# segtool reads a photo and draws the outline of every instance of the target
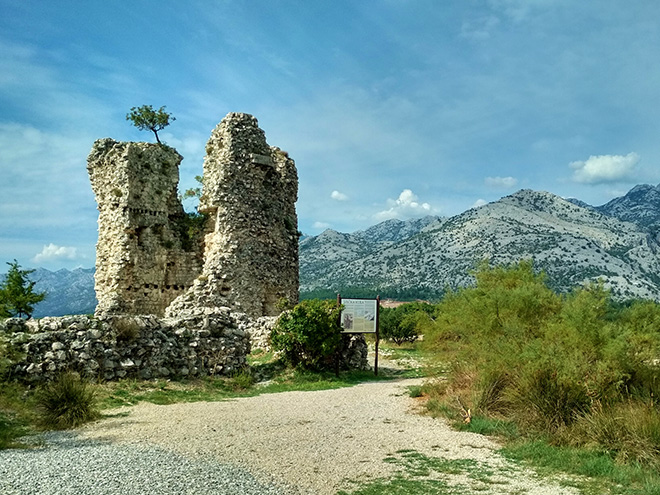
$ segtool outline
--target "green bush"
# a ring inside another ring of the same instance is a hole
[[[578,418],[572,428],[566,431],[564,435],[565,444],[578,445],[603,449],[620,462],[639,462],[660,469],[660,412],[656,404],[651,402],[633,401],[628,401],[607,407],[598,404],[591,413]]]
[[[231,378],[227,381],[230,389],[237,392],[251,388],[255,383],[255,378],[249,367],[244,367],[232,374]]]
[[[548,287],[544,275],[534,271],[530,261],[507,267],[491,267],[483,264],[476,273],[477,286],[448,293],[436,309],[436,317],[424,334],[424,347],[441,363],[453,363],[448,380],[432,397],[444,397],[448,405],[454,404],[457,395],[470,402],[473,414],[515,422],[522,433],[548,435],[554,443],[587,444],[596,440],[598,448],[606,449],[620,459],[660,463],[660,450],[649,447],[660,437],[657,409],[650,409],[646,404],[655,403],[660,392],[660,304],[642,300],[628,305],[615,305],[601,283],[595,283],[575,290],[567,295],[559,296]],[[615,426],[623,411],[635,411],[635,419],[625,419],[625,426]]]
[[[62,374],[55,380],[44,386],[40,391],[38,397],[38,406],[43,426],[55,429],[66,429],[75,427],[98,418],[100,414],[96,408],[95,394],[81,378],[75,373],[67,372]]]
[[[270,340],[273,349],[282,353],[283,360],[292,366],[299,366],[310,369],[329,369],[333,367],[335,359],[341,345],[341,329],[339,325],[339,317],[340,309],[334,301],[323,301],[316,299],[303,301],[289,311],[282,313],[271,333]]]
[[[408,342],[415,342],[431,322],[435,309],[433,305],[421,302],[413,302],[404,304],[395,308],[381,308],[379,315],[379,333],[382,338],[392,341],[398,345]]]

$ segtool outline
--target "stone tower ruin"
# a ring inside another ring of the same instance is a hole
[[[202,308],[227,307],[254,317],[278,314],[277,303],[282,298],[298,302],[298,236],[295,206],[298,183],[295,165],[286,152],[268,145],[255,117],[241,113],[229,113],[214,130],[206,146],[203,186],[199,209],[207,218],[199,235],[191,233],[187,219],[177,195],[178,167],[182,157],[171,148],[148,143],[121,143],[108,139],[96,141],[88,158],[88,170],[100,212],[95,282],[98,303],[97,313],[151,314],[173,316],[184,315]]]
[[[155,144],[118,142],[108,138],[95,141],[88,159],[88,170],[99,211],[99,231],[96,254],[95,288],[98,301],[97,313],[134,314],[151,314],[162,315],[169,303],[191,286],[194,278],[201,270],[203,260],[199,249],[193,246],[183,230],[185,214],[177,195],[181,157],[175,150]]]

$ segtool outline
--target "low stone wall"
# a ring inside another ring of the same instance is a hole
[[[49,381],[62,371],[74,371],[87,378],[102,380],[112,380],[129,377],[142,379],[161,378],[180,378],[213,375],[228,375],[246,365],[251,348],[270,350],[268,339],[277,317],[249,318],[246,314],[232,313],[228,307],[191,311],[179,318],[160,318],[152,315],[138,316],[121,316],[117,315],[100,317],[84,316],[50,317],[34,320],[10,318],[0,322],[0,335],[11,347],[10,351],[16,359],[8,370],[10,378],[29,383],[37,383]],[[367,346],[363,335],[344,335],[340,364],[342,369],[370,369],[367,360]]]
[[[30,383],[46,382],[65,370],[75,371],[86,377],[104,380],[132,377],[144,379],[159,378],[178,378],[209,375],[227,375],[246,364],[246,357],[250,351],[249,333],[238,328],[236,321],[228,311],[207,312],[181,319],[163,319],[152,316],[116,316],[100,318],[77,316],[25,321],[13,318],[0,323],[0,330],[19,358],[9,369],[11,378]]]

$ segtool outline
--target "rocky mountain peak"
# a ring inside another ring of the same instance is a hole
[[[635,223],[641,227],[657,231],[660,227],[660,185],[654,186],[646,184],[634,186],[627,194],[622,197],[616,198],[605,204],[596,208],[597,210],[606,215],[618,218],[625,221]]]

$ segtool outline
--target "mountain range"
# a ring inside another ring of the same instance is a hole
[[[362,231],[342,233],[329,229],[316,236],[303,237],[300,242],[300,288],[302,296],[331,296],[336,292],[356,296],[379,293],[382,297],[407,298],[438,298],[446,288],[456,288],[473,283],[471,272],[480,262],[487,260],[492,264],[508,264],[531,258],[536,269],[546,271],[549,285],[563,293],[585,282],[601,279],[618,299],[645,298],[660,301],[660,186],[637,185],[625,195],[600,206],[592,206],[575,199],[565,199],[547,192],[523,190],[452,217],[429,216],[405,221],[388,220]],[[53,272],[39,267],[31,276],[36,290],[48,292],[47,298],[36,306],[34,317],[92,313],[96,304],[92,269],[61,270]]]
[[[328,230],[317,236],[305,239],[300,243],[301,293],[329,290],[349,292],[368,290],[386,295],[417,290],[421,296],[439,294],[446,288],[456,288],[474,282],[470,272],[484,259],[493,264],[509,264],[524,259],[532,259],[536,268],[547,272],[549,284],[558,291],[565,292],[586,281],[601,279],[617,298],[645,298],[660,300],[660,258],[658,254],[660,237],[660,186],[638,185],[625,195],[599,207],[593,207],[577,200],[567,200],[547,192],[522,190],[496,201],[449,218],[433,217],[406,221],[390,220],[365,230],[349,234]]]

